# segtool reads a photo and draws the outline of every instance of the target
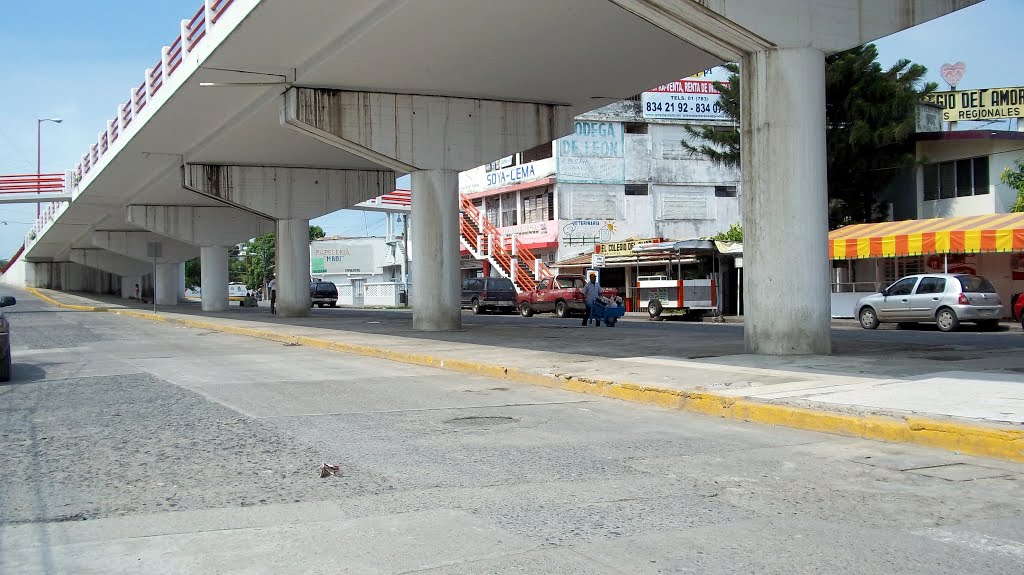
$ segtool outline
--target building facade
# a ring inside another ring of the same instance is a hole
[[[897,178],[886,195],[891,204],[892,223],[874,224],[876,232],[866,229],[859,233],[861,245],[859,251],[843,229],[833,231],[831,236],[847,243],[836,252],[833,238],[833,317],[852,317],[854,303],[863,295],[877,291],[910,274],[951,272],[981,275],[990,280],[1004,302],[1008,316],[1011,295],[1024,292],[1024,249],[1020,249],[1017,239],[1024,231],[1013,228],[1018,220],[1008,215],[1019,193],[1001,181],[1002,172],[1024,158],[1024,133],[1015,119],[1018,130],[958,130],[942,121],[949,111],[933,105],[925,104],[920,107],[915,145],[916,165]],[[915,244],[936,242],[935,237],[944,247],[901,249],[901,242]]]
[[[740,222],[740,170],[724,167],[690,153],[683,144],[695,140],[686,127],[712,125],[724,130],[738,129],[718,108],[712,80],[723,80],[724,71],[715,70],[700,78],[681,80],[625,101],[615,103],[575,118],[573,134],[556,141],[460,174],[460,190],[504,234],[514,235],[548,265],[594,251],[597,244],[640,238],[689,239],[712,236]],[[463,254],[463,277],[487,273],[485,264]]]

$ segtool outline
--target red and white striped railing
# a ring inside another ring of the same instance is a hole
[[[116,115],[113,120],[107,122],[106,129],[100,133],[96,143],[92,145],[72,172],[75,184],[88,174],[110,150],[119,138],[125,136],[126,129],[180,67],[186,57],[199,46],[210,30],[232,4],[234,0],[203,0],[203,3],[191,19],[181,21],[179,34],[170,45],[162,48],[160,60],[151,68],[146,70],[143,83],[130,91],[129,99],[125,103],[118,106]],[[49,221],[43,213],[32,232],[40,231]]]

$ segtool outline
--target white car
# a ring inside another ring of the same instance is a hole
[[[854,312],[864,329],[874,329],[881,323],[935,323],[942,332],[956,331],[962,321],[975,323],[983,330],[996,330],[1003,315],[1003,307],[1000,297],[990,282],[983,277],[964,274],[918,274],[902,278],[879,293],[863,297],[857,302]]]

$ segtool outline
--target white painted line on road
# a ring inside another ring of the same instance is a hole
[[[1024,560],[1024,544],[1016,541],[994,537],[972,532],[956,532],[949,529],[935,528],[913,529],[912,534],[929,538],[936,541],[962,546],[983,553],[997,552]]]

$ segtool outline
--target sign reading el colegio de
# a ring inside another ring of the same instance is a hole
[[[926,96],[925,100],[940,106],[944,108],[942,120],[946,122],[980,120],[995,120],[1024,117],[1024,87],[1008,87],[1006,88],[981,89],[932,93]]]

